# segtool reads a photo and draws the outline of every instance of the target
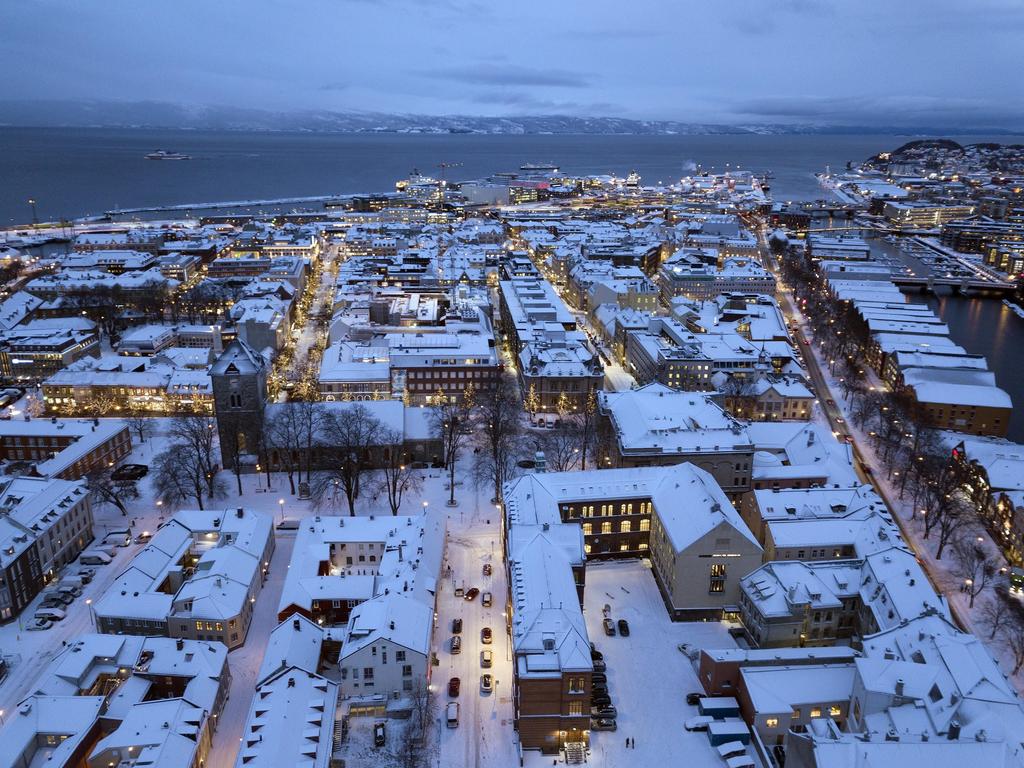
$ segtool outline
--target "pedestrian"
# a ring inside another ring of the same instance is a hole
[[[625,742],[625,747],[628,748],[629,748],[629,737],[626,737]]]

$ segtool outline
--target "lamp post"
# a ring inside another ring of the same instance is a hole
[[[280,522],[283,522],[284,512],[284,506],[285,502],[283,498],[278,501],[280,513]]]

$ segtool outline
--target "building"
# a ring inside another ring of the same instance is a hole
[[[0,458],[13,462],[34,462],[34,474],[67,480],[78,480],[94,471],[112,466],[129,454],[132,448],[130,432],[127,426],[119,419],[59,419],[55,417],[48,419],[0,421]]]
[[[603,388],[604,370],[599,357],[590,347],[583,333],[578,331],[567,332],[559,324],[551,323],[535,331],[519,353],[518,378],[526,409],[532,413],[543,412],[555,413],[577,411],[587,407],[596,393]]]
[[[264,583],[275,544],[271,519],[245,508],[216,510],[181,510],[166,521],[93,607],[97,629],[108,634],[155,635],[221,642],[231,650],[244,644],[256,597]]]
[[[85,482],[31,477],[18,477],[6,480],[0,488],[0,622],[6,622],[16,618],[45,585],[57,577],[61,569],[76,558],[93,539],[93,518]]]
[[[974,206],[962,204],[958,205],[950,205],[920,201],[900,201],[890,200],[885,202],[882,213],[885,218],[898,228],[907,230],[922,229],[938,229],[954,220],[967,218],[974,213]]]
[[[662,303],[668,305],[674,297],[683,296],[693,299],[713,299],[721,294],[734,293],[775,294],[775,277],[757,262],[753,256],[736,256],[722,258],[719,263],[718,254],[713,250],[697,251],[683,249],[672,256],[661,265],[658,275],[660,286]]]
[[[221,449],[221,464],[226,468],[234,468],[234,457],[255,453],[258,448],[267,393],[267,380],[269,366],[264,357],[243,341],[236,338],[210,368],[210,378],[212,383],[214,412],[216,417]]]
[[[598,397],[598,459],[601,467],[637,467],[671,465],[687,462],[710,473],[727,494],[737,498],[750,488],[755,448],[741,424],[730,416],[706,393],[679,392],[659,384],[651,384],[634,390],[600,393]]]

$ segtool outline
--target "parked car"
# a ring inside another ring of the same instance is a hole
[[[37,609],[34,615],[34,619],[42,619],[52,621],[60,621],[64,619],[66,615],[64,611],[59,608],[54,607],[50,608],[43,608]]]
[[[688,705],[695,706],[699,704],[700,700],[704,695],[703,693],[699,692],[691,692],[686,695],[686,702]]]
[[[591,678],[593,683],[607,683],[607,677],[605,673],[594,672]]]
[[[461,634],[462,630],[463,623],[461,618],[455,618],[452,622],[452,633],[456,635]]]
[[[449,680],[448,687],[448,695],[451,697],[456,697],[459,695],[461,682],[459,677],[453,677]]]
[[[688,731],[706,731],[710,723],[714,720],[712,717],[704,715],[697,715],[699,716],[692,717],[685,721],[684,728]]]
[[[481,642],[484,644],[491,644],[493,638],[492,631],[490,627],[483,627],[481,630]]]
[[[79,561],[85,565],[106,565],[110,563],[112,559],[107,553],[99,551],[88,551],[81,554]]]
[[[615,625],[611,618],[605,618],[603,621],[603,625],[604,631],[607,636],[613,636],[616,634]]]
[[[484,563],[482,570],[484,576],[492,576],[492,565],[489,563]]]
[[[617,728],[617,724],[615,718],[591,718],[591,730],[600,731],[615,731]]]
[[[121,481],[133,481],[140,480],[148,473],[149,469],[148,465],[136,464],[123,464],[115,469],[111,474],[111,479],[116,482]]]
[[[491,693],[493,689],[492,675],[488,673],[484,673],[481,677],[481,684],[480,682],[481,693]]]
[[[611,706],[604,707],[591,707],[591,716],[601,718],[611,718],[613,719],[617,717],[617,711],[615,707]]]
[[[82,580],[83,584],[87,584],[90,583],[95,575],[95,570],[91,568],[79,568],[75,575]]]
[[[459,722],[459,706],[458,702],[449,702],[446,707],[446,719],[447,727],[454,728],[458,726]]]
[[[28,631],[39,631],[46,630],[52,627],[54,622],[48,619],[37,618],[24,628]]]
[[[464,588],[462,587],[457,587],[454,592],[455,597],[464,597]]]
[[[592,696],[591,701],[591,706],[601,708],[612,706],[612,702],[610,696],[606,695],[600,696]]]
[[[493,661],[493,653],[490,649],[486,649],[481,651],[481,667],[486,668],[492,667]]]
[[[492,593],[488,591],[483,593],[481,598],[483,607],[491,607],[492,603]]]
[[[605,672],[607,668],[605,662],[601,660],[596,660],[592,662],[594,671],[597,672]]]
[[[628,637],[630,634],[630,629],[628,623],[625,619],[619,619],[617,623],[618,627],[619,634],[624,637]]]
[[[381,747],[385,745],[386,741],[385,723],[383,721],[379,721],[374,724],[374,743],[375,747]]]
[[[597,650],[593,646],[591,643],[591,656],[592,660],[603,660],[603,653]]]
[[[478,588],[473,587],[466,591],[464,595],[464,599],[468,601],[473,601],[480,592]]]
[[[452,654],[459,654],[461,651],[461,636],[452,636],[450,644],[450,650]]]
[[[74,585],[64,585],[58,587],[58,591],[73,598],[78,597],[82,595],[82,588]]]

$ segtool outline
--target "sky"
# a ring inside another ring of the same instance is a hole
[[[1024,81],[1021,77],[1024,2],[1019,0],[451,0],[11,0],[0,5],[5,54],[0,100],[148,100],[281,111],[322,110],[448,115],[570,115],[682,120],[687,122],[1024,127]]]

